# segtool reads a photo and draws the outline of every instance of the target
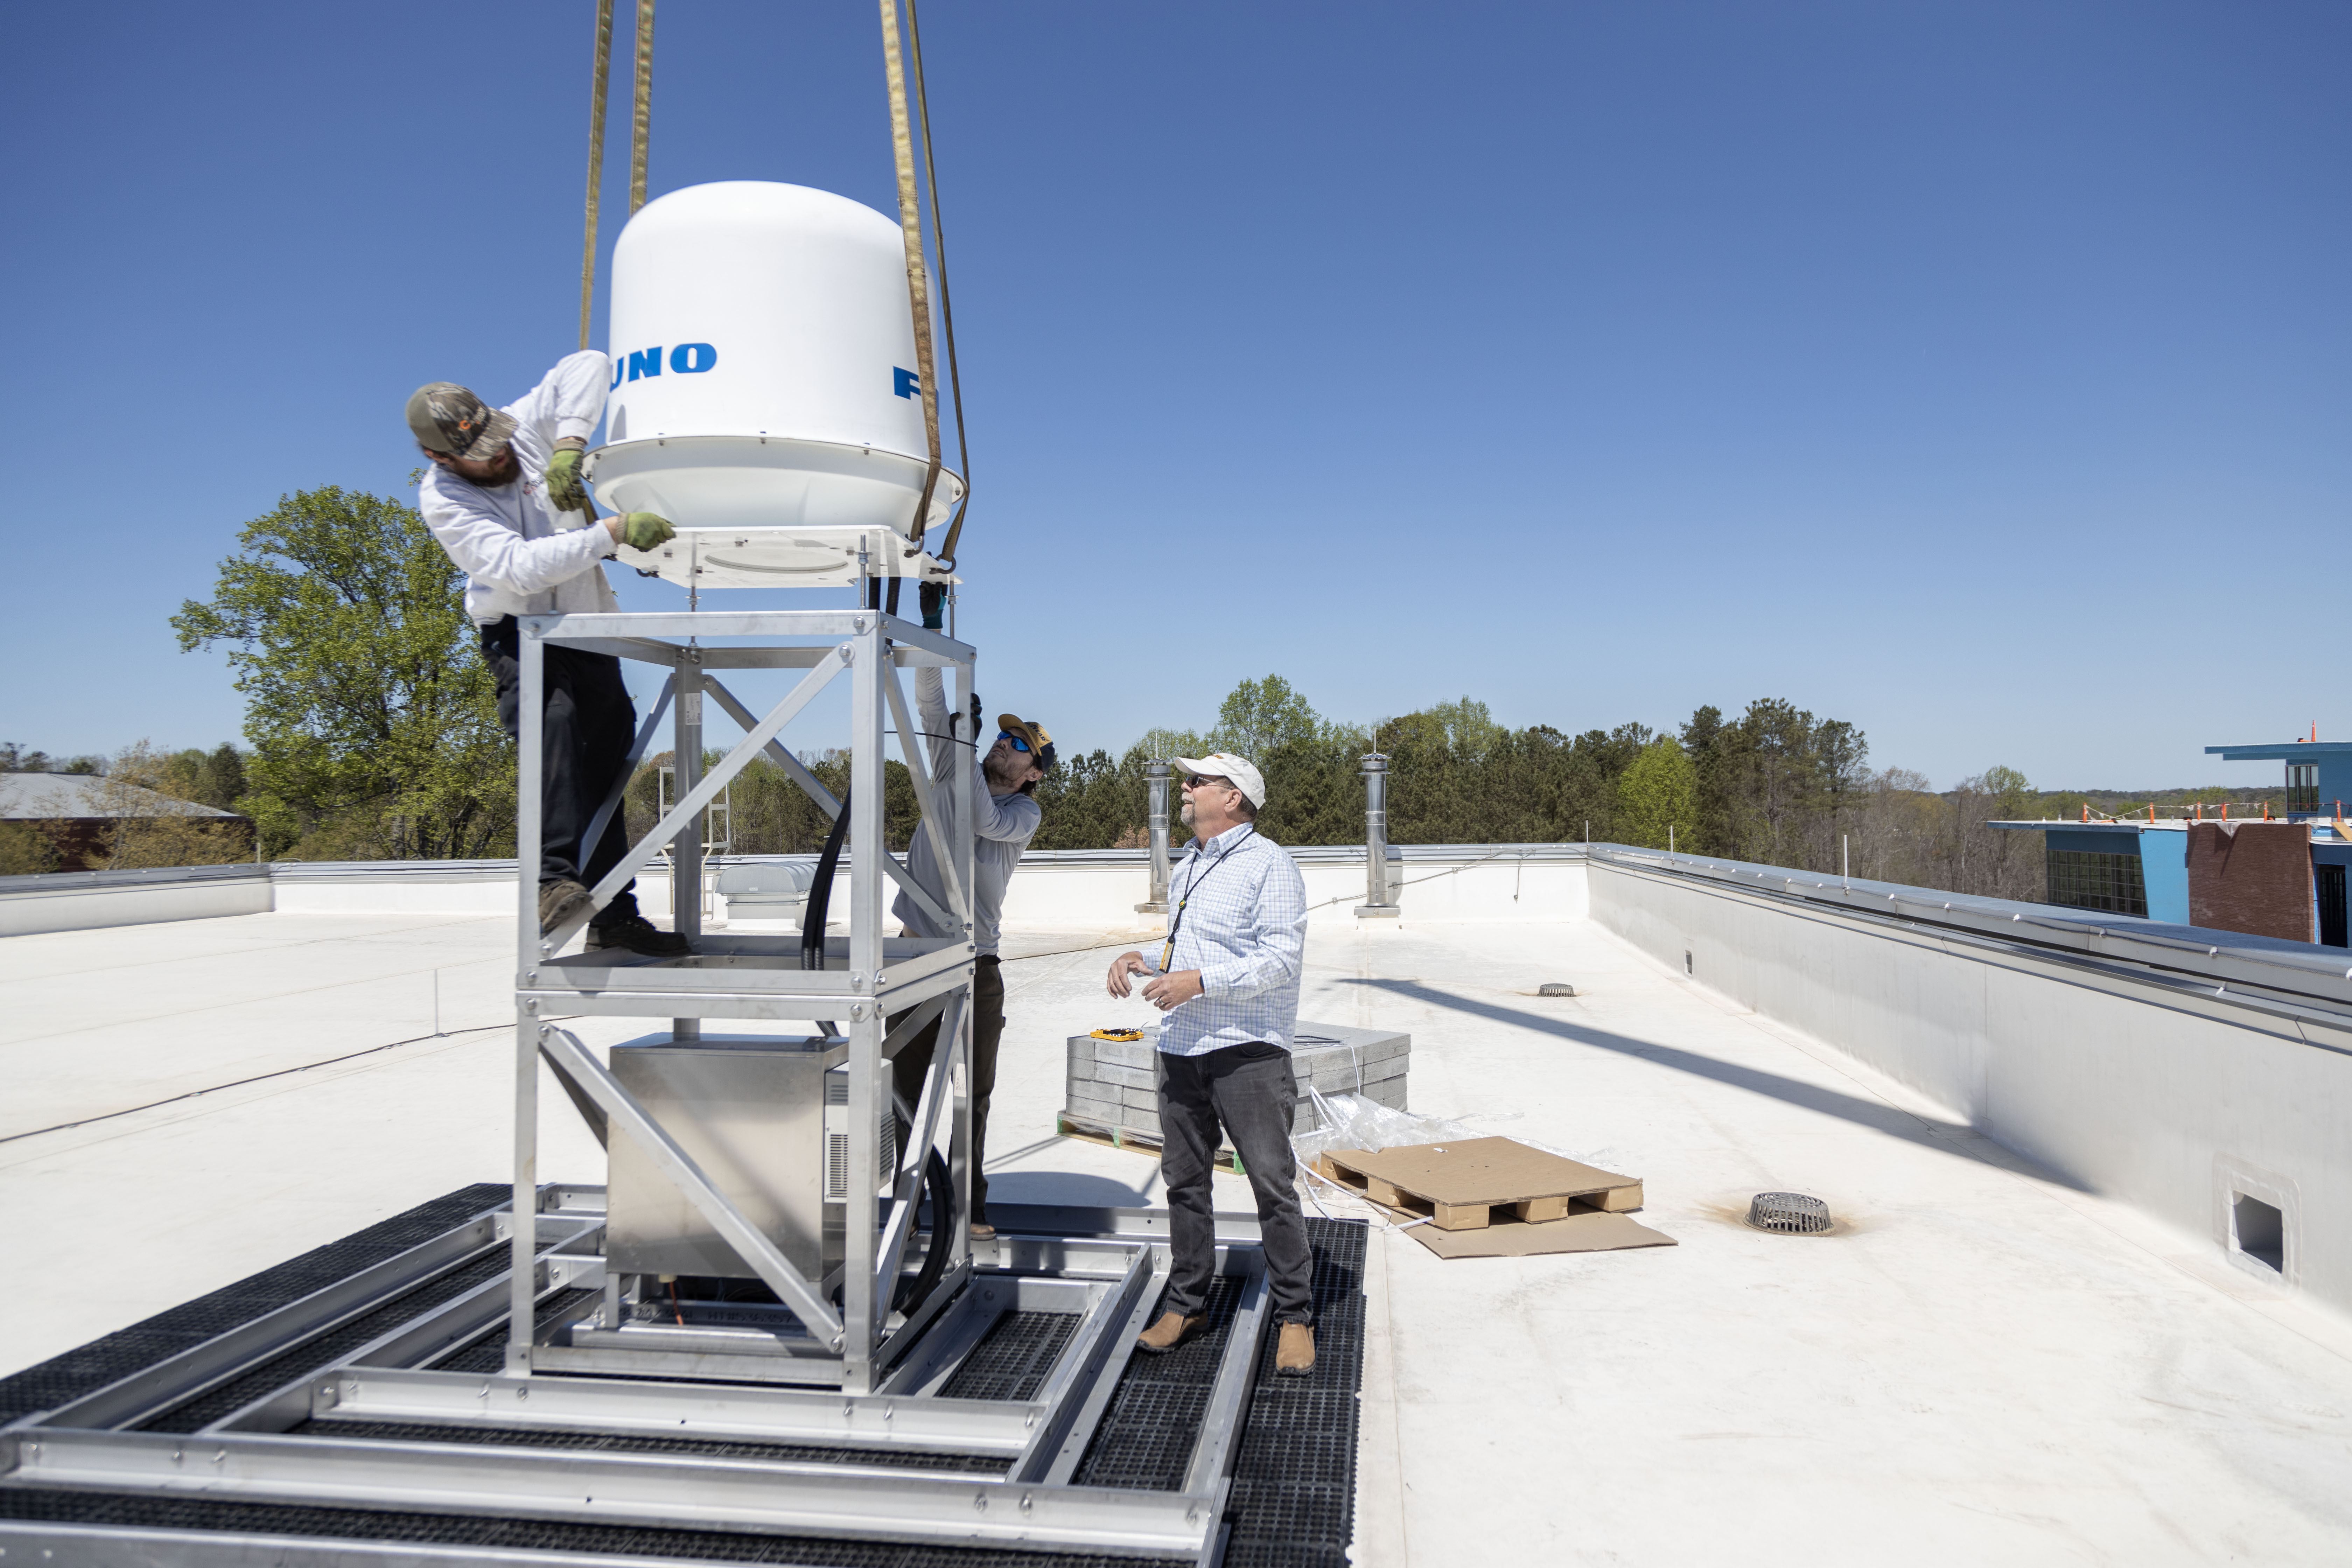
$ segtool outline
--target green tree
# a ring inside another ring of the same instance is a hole
[[[1116,760],[1105,750],[1065,757],[1056,770],[1038,784],[1034,795],[1042,813],[1040,827],[1030,847],[1040,850],[1141,847],[1148,844],[1148,788],[1142,769],[1147,759],[1140,742]],[[1181,841],[1182,834],[1175,816],[1179,795],[1171,787],[1171,835]]]
[[[252,856],[252,837],[247,822],[201,814],[195,775],[206,759],[202,751],[159,754],[143,739],[112,757],[93,792],[99,807],[109,818],[95,847],[105,857],[101,869],[184,867],[243,861]]]
[[[0,821],[0,877],[43,874],[58,869],[62,858],[54,834],[39,824],[18,821]]]
[[[1869,783],[1866,740],[1860,730],[1845,721],[1822,721],[1780,699],[1758,699],[1737,721],[1728,721],[1714,707],[1700,707],[1682,728],[1681,739],[1696,769],[1696,826],[1689,848],[1769,864],[1834,868],[1840,826]]]
[[[733,777],[723,796],[729,809],[719,814],[716,801],[706,812],[706,849],[718,854],[713,827],[732,837],[729,855],[815,854],[827,837],[832,821],[793,777],[765,755],[758,755]],[[633,843],[647,836],[660,820],[656,806],[665,801],[674,809],[678,793],[676,775],[663,780],[662,772],[674,766],[675,752],[666,750],[641,762],[624,797],[625,830]],[[886,847],[903,853],[919,824],[919,807],[910,774],[901,761],[886,758],[884,773],[884,834]],[[845,797],[850,788],[851,755],[847,750],[829,750],[803,760],[812,775],[838,800]],[[722,748],[706,747],[702,764],[706,776],[727,753]]]
[[[1668,848],[1671,836],[1675,847],[1687,848],[1681,841],[1684,830],[1693,822],[1697,807],[1697,771],[1689,754],[1678,741],[1670,736],[1658,738],[1642,750],[1619,779],[1615,837],[1622,843],[1657,848]]]
[[[1325,728],[1319,715],[1285,679],[1271,674],[1262,680],[1243,679],[1221,705],[1218,722],[1208,737],[1213,749],[1233,752],[1264,769],[1264,756],[1277,747],[1318,738]]]
[[[1215,749],[1207,737],[1194,731],[1155,727],[1146,731],[1126,755],[1135,755],[1139,763],[1154,760],[1171,761],[1179,757],[1199,757]]]
[[[247,697],[244,812],[256,820],[267,853],[405,858],[476,858],[513,852],[515,762],[496,712],[495,684],[459,600],[463,578],[412,509],[394,500],[331,488],[298,493],[241,531],[239,550],[222,563],[211,601],[188,601],[171,620],[184,651],[226,643],[237,689]]]
[[[26,751],[17,742],[0,742],[0,772],[50,773],[65,774],[95,775],[104,773],[106,759],[92,754],[68,758],[53,758],[39,750]]]
[[[1456,755],[1472,762],[1483,759],[1491,750],[1507,740],[1510,732],[1493,720],[1488,704],[1465,695],[1456,701],[1437,703],[1423,710],[1426,716],[1441,726]]]

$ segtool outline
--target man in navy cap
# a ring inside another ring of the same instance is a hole
[[[971,1077],[971,1233],[978,1240],[995,1235],[987,1216],[984,1164],[988,1115],[1005,1018],[999,945],[1003,906],[1009,881],[1043,818],[1034,790],[1056,763],[1055,750],[1045,727],[1010,713],[999,714],[995,738],[974,758],[982,710],[976,694],[968,719],[949,720],[942,671],[935,667],[922,667],[916,675],[919,724],[929,742],[934,800],[945,815],[943,838],[956,842],[955,805],[950,784],[957,767],[973,767],[974,923],[970,934],[975,949]],[[896,1092],[910,1108],[918,1104],[937,1047],[937,1019],[916,1033],[892,1059]],[[931,834],[917,832],[908,852],[908,875],[944,907],[948,900]],[[908,935],[960,938],[964,932],[945,929],[903,890],[892,908]]]

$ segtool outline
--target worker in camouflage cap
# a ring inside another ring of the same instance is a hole
[[[519,616],[614,611],[618,606],[601,565],[621,544],[651,549],[675,536],[667,520],[644,511],[598,520],[582,472],[588,438],[601,418],[611,378],[606,355],[585,350],[563,359],[529,395],[505,408],[493,408],[462,384],[438,381],[416,389],[405,405],[408,428],[431,464],[420,483],[420,510],[427,528],[467,577],[464,601],[497,682],[499,714],[509,736],[519,736],[520,679]],[[614,658],[550,645],[545,650],[539,919],[543,931],[569,926],[593,909],[592,888],[618,862],[627,847],[623,814],[615,812],[594,845],[583,843],[593,816],[625,767],[635,731],[635,713]],[[685,956],[687,940],[650,924],[625,887],[590,916],[585,942],[654,956]]]
[[[432,455],[475,463],[496,463],[511,457],[509,443],[518,426],[515,417],[502,410],[490,409],[471,390],[453,383],[442,382],[425,384],[411,395],[406,409],[407,422],[419,445]],[[577,510],[576,504],[564,510]]]

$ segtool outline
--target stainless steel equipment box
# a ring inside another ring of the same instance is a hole
[[[808,1279],[818,1279],[843,1259],[842,1220],[846,1194],[846,1046],[845,1041],[761,1037],[709,1037],[683,1044],[662,1037],[614,1047],[610,1063],[616,1080],[700,1167],[712,1183]],[[625,1133],[614,1129],[609,1149],[607,1265],[618,1272],[750,1279],[757,1276]],[[896,1170],[896,1121],[889,1108],[887,1079],[878,1118],[881,1147],[877,1184]]]

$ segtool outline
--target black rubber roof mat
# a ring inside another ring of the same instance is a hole
[[[477,1184],[446,1194],[347,1237],[0,1380],[0,1424],[64,1405],[437,1237],[511,1196],[509,1184]]]
[[[1362,1276],[1368,1231],[1360,1223],[1309,1218],[1318,1361],[1306,1379],[1273,1375],[1274,1335],[1268,1334],[1237,1452],[1224,1563],[1232,1568],[1341,1568],[1352,1533],[1363,1338]],[[195,1498],[0,1488],[0,1518],[142,1528],[422,1542],[836,1568],[1141,1568],[1150,1560],[588,1525],[554,1521],[230,1502]],[[499,1203],[511,1190],[499,1183],[468,1186],[0,1382],[0,1412],[12,1418],[78,1397],[430,1238]],[[1076,1479],[1082,1484],[1172,1489],[1181,1480],[1239,1294],[1223,1279],[1213,1286],[1206,1334],[1169,1356],[1132,1356]],[[972,1397],[1021,1397],[1034,1386],[1070,1322],[1036,1322],[1054,1314],[1007,1313],[992,1330],[970,1371]],[[468,1441],[560,1443],[542,1434],[470,1433]],[[567,1292],[545,1310],[570,1310],[586,1294]],[[320,1435],[379,1436],[344,1424]]]

